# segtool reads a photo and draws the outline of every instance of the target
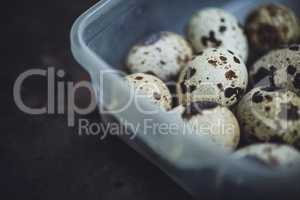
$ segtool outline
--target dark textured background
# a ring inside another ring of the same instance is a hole
[[[2,108],[0,112],[1,122],[0,149],[0,199],[100,199],[152,199],[191,199],[188,195],[178,187],[166,176],[115,137],[109,137],[101,142],[97,137],[89,136],[78,136],[76,128],[68,128],[66,115],[38,116],[27,115],[18,110],[12,99],[12,91],[13,82],[19,74],[28,69],[35,68],[45,69],[50,66],[54,66],[58,69],[64,69],[67,73],[64,81],[88,80],[88,76],[73,59],[70,51],[69,34],[72,23],[81,13],[94,4],[96,0],[43,0],[37,1],[30,0],[13,2],[2,6],[4,10],[4,25],[1,30],[4,41],[0,44],[5,51],[1,54],[2,61],[1,82],[1,102]],[[46,104],[46,85],[44,79],[29,79],[22,89],[22,94],[27,105],[38,107]],[[86,102],[86,94],[84,90],[77,93],[77,102],[83,106]],[[90,119],[99,120],[99,116],[96,112],[84,117]]]

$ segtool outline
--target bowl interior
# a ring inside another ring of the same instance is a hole
[[[148,35],[160,31],[173,31],[185,35],[185,28],[190,18],[196,11],[206,7],[217,7],[226,9],[236,15],[242,24],[250,11],[260,4],[271,2],[280,2],[294,9],[294,11],[298,11],[300,7],[300,2],[293,0],[246,0],[244,1],[234,0],[158,0],[112,0],[107,3],[116,2],[104,15],[100,15],[87,27],[86,32],[89,33],[93,28],[94,36],[88,40],[88,45],[93,51],[114,68],[121,69],[125,68],[124,63],[127,53],[132,45],[141,40]]]

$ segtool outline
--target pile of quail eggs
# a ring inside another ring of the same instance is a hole
[[[300,47],[297,43],[300,37],[300,29],[297,16],[291,9],[279,4],[267,4],[257,8],[248,15],[244,28],[234,15],[224,10],[217,8],[205,8],[195,13],[187,25],[186,38],[176,33],[164,31],[151,35],[132,47],[127,56],[126,62],[127,70],[133,74],[126,77],[127,83],[149,97],[152,102],[159,105],[168,112],[173,112],[181,117],[184,123],[194,131],[206,131],[211,141],[219,146],[232,151],[235,159],[249,158],[272,167],[291,165],[300,160],[300,98]],[[203,125],[210,126],[210,129],[201,129]],[[175,81],[176,89],[172,86]]]

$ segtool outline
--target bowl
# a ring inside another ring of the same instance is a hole
[[[176,116],[162,110],[155,112],[143,112],[157,109],[147,99],[141,98],[133,102],[134,91],[123,84],[124,66],[125,56],[133,44],[152,33],[165,30],[183,34],[187,23],[194,12],[205,7],[218,7],[229,11],[237,16],[242,24],[249,12],[260,4],[274,2],[283,3],[297,11],[300,7],[300,3],[295,0],[278,0],[274,1],[262,0],[184,0],[102,0],[79,17],[73,25],[71,33],[71,49],[75,58],[90,75],[100,112],[104,122],[121,124],[125,128],[118,134],[122,140],[161,169],[188,192],[197,198],[206,199],[277,199],[281,198],[290,199],[299,197],[299,187],[300,179],[299,168],[287,171],[283,169],[273,170],[268,169],[246,160],[234,161],[230,159],[230,152],[223,151],[209,142],[204,135],[201,139],[193,137]],[[168,130],[168,134],[162,134],[157,125],[173,123],[177,125],[176,130]],[[132,127],[138,127],[135,131]],[[147,118],[148,123],[144,124]]]

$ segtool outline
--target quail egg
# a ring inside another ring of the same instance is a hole
[[[257,144],[251,145],[239,150],[232,155],[234,159],[248,159],[257,163],[265,166],[274,168],[279,167],[292,167],[292,166],[300,164],[300,153],[295,149],[287,145],[283,145],[264,143],[266,144]]]
[[[131,49],[127,58],[127,66],[129,70],[133,73],[147,73],[152,74],[158,77],[164,81],[168,80],[176,76],[189,59],[191,58],[193,53],[191,48],[185,39],[181,36],[177,34],[169,32],[161,32],[151,35],[150,37],[146,38],[143,42],[136,45]]]
[[[161,106],[167,110],[171,109],[172,105],[172,97],[170,92],[168,88],[161,80],[154,76],[142,73],[135,73],[137,74],[133,74],[126,77],[127,82],[129,86],[133,86],[137,91],[140,94],[144,95],[150,98],[152,102]]]
[[[263,52],[279,47],[285,44],[289,44],[294,42],[298,39],[299,35],[299,25],[297,17],[294,12],[290,9],[282,5],[278,4],[267,4],[259,7],[251,13],[248,17],[246,21],[246,30],[251,47],[255,49],[259,50]]]
[[[277,87],[286,88],[296,93],[300,92],[300,45],[293,45],[288,48],[281,49],[272,51],[267,54],[257,61],[252,67],[249,72],[250,79],[253,84],[255,84],[264,79],[265,84],[270,84]]]
[[[189,23],[187,32],[188,38],[196,52],[202,52],[205,48],[214,47],[223,47],[232,51],[236,53],[242,60],[246,61],[248,56],[248,42],[246,37],[236,17],[229,13],[224,10],[216,8],[206,8],[194,14]]]
[[[179,77],[179,80],[177,84],[177,94],[180,104],[188,104],[195,101],[212,101],[225,106],[230,106],[236,103],[242,96],[247,87],[248,79],[248,73],[245,65],[243,61],[231,51],[223,48],[208,48],[193,58],[182,71]]]
[[[273,142],[290,144],[299,147],[300,145],[300,98],[295,93],[282,89],[270,87],[262,88],[264,87],[258,87],[253,89],[243,97],[237,107],[237,117],[240,121],[240,124],[245,136],[246,141],[251,142],[253,141],[258,142]]]
[[[194,102],[186,106],[180,105],[169,112],[175,112],[175,114],[179,114],[185,125],[189,127],[193,134],[197,135],[198,134],[202,135],[206,135],[213,143],[223,148],[228,150],[232,150],[236,148],[239,142],[240,136],[240,130],[239,125],[237,120],[231,111],[226,107],[221,106],[216,103],[212,102],[207,102],[204,101],[200,102]]]

